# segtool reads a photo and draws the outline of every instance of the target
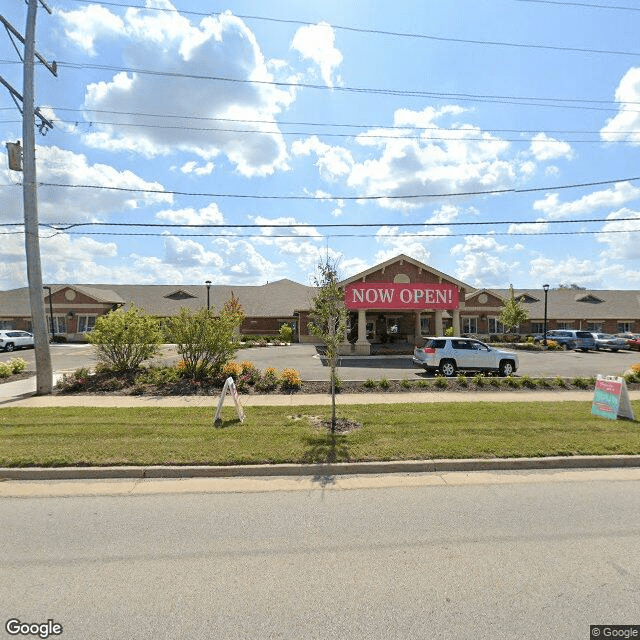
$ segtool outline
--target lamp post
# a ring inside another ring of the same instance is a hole
[[[44,289],[48,291],[49,299],[50,321],[50,325],[51,337],[53,340],[55,334],[54,329],[53,304],[52,306],[52,292],[50,286],[43,286],[43,290]]]
[[[205,282],[207,290],[207,309],[209,312],[210,308],[210,293],[211,281],[209,280],[205,281]]]
[[[544,308],[544,314],[543,337],[543,343],[545,350],[547,347],[547,302],[548,296],[549,284],[544,284],[543,287],[545,295]]]

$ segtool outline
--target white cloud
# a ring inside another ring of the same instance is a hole
[[[340,51],[335,47],[335,33],[331,26],[326,21],[313,25],[303,26],[297,30],[291,43],[291,48],[299,52],[304,59],[310,60],[319,66],[322,79],[328,87],[334,87],[334,72],[344,60]]]
[[[277,87],[270,83],[274,78],[253,33],[242,20],[227,12],[214,17],[205,17],[195,26],[173,9],[171,2],[163,1],[162,6],[170,11],[152,11],[144,9],[126,10],[120,36],[125,43],[123,63],[129,68],[157,70],[161,73],[118,72],[109,80],[88,84],[85,96],[85,119],[93,122],[92,131],[82,137],[88,146],[115,152],[129,151],[151,157],[171,154],[179,151],[199,157],[206,163],[200,168],[183,163],[184,169],[203,176],[212,171],[211,160],[222,154],[240,174],[247,176],[263,176],[288,169],[286,145],[277,125],[255,122],[272,120],[294,100],[295,90]],[[215,123],[216,117],[249,121],[234,126]],[[162,111],[168,118],[146,117],[139,114],[158,113],[158,96],[162,96]],[[100,111],[113,111],[109,118],[114,124],[101,124]],[[209,77],[232,77],[239,82],[213,81]],[[182,118],[194,116],[203,119],[196,125]],[[172,90],[166,90],[169,76]],[[195,68],[199,77],[192,77]]]
[[[588,214],[603,208],[619,207],[624,204],[640,198],[640,189],[628,181],[617,183],[611,188],[593,192],[573,201],[561,203],[558,193],[547,194],[544,199],[535,201],[533,205],[534,210],[543,212],[548,218],[557,219]]]
[[[401,133],[415,133],[414,137],[398,137],[399,132],[393,129],[383,130],[377,128],[376,133],[387,132],[391,138],[367,138],[366,133],[355,138],[359,145],[368,150],[363,159],[357,160],[353,152],[344,147],[327,145],[315,136],[292,144],[292,153],[299,155],[316,154],[320,175],[327,180],[345,178],[348,187],[367,197],[386,195],[393,196],[375,201],[381,207],[408,210],[432,201],[434,197],[422,198],[401,198],[405,195],[452,193],[464,191],[478,191],[510,187],[518,177],[519,162],[504,157],[510,148],[509,143],[467,125],[456,125],[455,132],[448,132],[445,140],[431,139],[437,135],[433,132],[406,130]],[[428,108],[417,113],[403,108],[396,113],[396,122],[419,123],[420,127],[437,126],[436,120],[461,111],[458,107],[449,105],[438,109]],[[377,157],[371,152],[371,148],[381,149]]]
[[[602,233],[598,234],[596,238],[597,241],[607,246],[606,251],[602,255],[608,259],[619,259],[636,260],[640,259],[640,244],[638,241],[640,230],[640,212],[624,208],[611,213],[607,216],[610,221],[604,224],[602,228]],[[630,220],[620,220],[620,218],[630,218]]]
[[[224,263],[223,258],[217,253],[211,251],[207,251],[202,244],[190,239],[184,239],[169,235],[167,235],[165,242],[165,255],[167,262],[176,267],[196,267],[220,268]]]
[[[547,232],[549,228],[549,225],[546,221],[539,219],[539,221],[534,223],[510,224],[507,233],[512,234],[523,234],[532,235],[541,234]]]
[[[170,203],[173,199],[172,195],[164,192],[161,184],[144,180],[129,170],[119,170],[109,165],[99,163],[91,164],[85,155],[75,153],[55,147],[39,146],[37,157],[37,173],[39,182],[55,184],[61,186],[40,186],[38,192],[40,222],[71,222],[104,220],[112,214],[158,203]],[[16,213],[22,211],[22,188],[10,189],[0,189],[0,220],[15,221]],[[105,189],[82,188],[81,185],[96,185]]]
[[[506,287],[513,278],[511,274],[519,269],[519,261],[511,259],[513,252],[507,245],[498,243],[494,236],[467,236],[464,241],[453,246],[450,251],[451,255],[461,257],[457,260],[456,276],[463,281],[478,287]]]
[[[617,115],[608,120],[600,132],[602,139],[607,142],[626,141],[634,145],[640,145],[640,113],[637,106],[640,101],[640,67],[633,67],[625,74],[615,92],[615,99],[620,105],[620,109]]]
[[[541,161],[553,160],[559,158],[571,159],[573,156],[573,152],[569,143],[548,136],[544,133],[539,133],[533,137],[530,149],[536,160]]]
[[[176,224],[186,224],[190,225],[205,224],[221,224],[225,221],[223,215],[220,211],[217,204],[213,203],[201,209],[186,208],[177,210],[164,210],[156,213],[156,218],[169,221]]]
[[[116,37],[120,35],[125,27],[121,19],[100,5],[91,5],[80,9],[66,12],[55,8],[54,13],[62,20],[66,38],[92,56],[96,56],[95,45],[96,39]]]

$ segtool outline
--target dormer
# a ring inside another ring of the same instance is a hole
[[[163,296],[168,299],[176,301],[197,298],[197,296],[183,289],[178,289],[169,294]]]
[[[582,302],[586,303],[595,304],[603,303],[605,301],[591,293],[582,293],[575,296],[575,302]]]

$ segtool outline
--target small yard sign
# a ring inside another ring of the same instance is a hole
[[[245,416],[234,381],[232,377],[228,377],[224,385],[220,396],[216,413],[214,419],[214,425],[219,426],[222,422],[221,416],[224,400],[227,392],[231,392],[235,405],[237,414],[240,421],[243,422]]]
[[[598,374],[596,382],[594,398],[592,406],[592,414],[615,420],[619,417],[626,418],[634,421],[634,416],[630,401],[628,392],[624,378],[612,376],[604,377]]]

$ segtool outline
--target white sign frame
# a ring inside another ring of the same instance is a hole
[[[604,376],[598,373],[594,393],[594,398],[592,406],[592,414],[611,419],[624,418],[635,421],[633,410],[631,404],[625,379],[618,376]]]
[[[228,377],[224,385],[219,399],[216,413],[214,419],[214,425],[218,426],[222,424],[221,415],[225,397],[229,391],[231,393],[235,404],[236,412],[240,422],[244,422],[245,414],[240,401],[238,392],[234,381],[232,377]]]

